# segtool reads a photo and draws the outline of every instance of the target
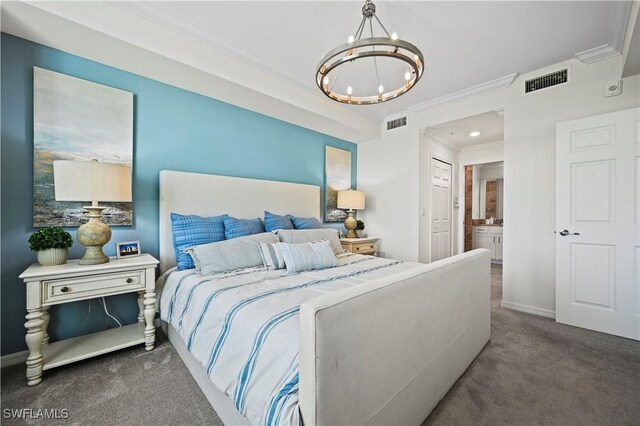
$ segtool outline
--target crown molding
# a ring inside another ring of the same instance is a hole
[[[503,89],[510,87],[511,85],[518,75],[518,73],[514,73],[503,77],[487,82],[465,89],[446,95],[436,98],[427,101],[407,108],[407,110],[412,111],[428,108],[433,106],[467,98],[481,95],[486,93]]]
[[[588,64],[616,56],[621,54],[623,49],[632,9],[632,2],[628,1],[616,1],[612,3],[612,13],[610,21],[610,30],[608,43],[576,53],[575,57],[582,62]]]
[[[504,141],[495,141],[497,142],[492,142],[476,145],[464,147],[459,151],[461,152],[466,152],[485,149],[490,148],[502,146],[504,146]]]
[[[430,138],[434,142],[442,146],[447,149],[451,150],[457,153],[460,152],[460,148],[454,146],[427,128],[423,128],[425,129],[420,129],[420,136]]]
[[[609,58],[615,56],[619,55],[621,52],[617,50],[608,44],[605,44],[600,46],[582,51],[575,54],[575,57],[582,62],[588,64]]]

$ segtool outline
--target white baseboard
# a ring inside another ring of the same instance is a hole
[[[0,367],[2,368],[14,366],[19,364],[23,364],[26,362],[28,355],[28,350],[23,351],[5,355],[0,358]]]
[[[505,308],[523,312],[544,317],[556,320],[555,319],[555,311],[521,304],[502,300],[500,305]]]

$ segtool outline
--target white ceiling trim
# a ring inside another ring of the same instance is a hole
[[[427,138],[429,138],[434,142],[456,153],[460,152],[460,149],[452,145],[437,135],[428,128],[423,128],[425,129],[420,129],[420,136]]]
[[[515,73],[487,82],[465,89],[446,95],[436,98],[427,101],[407,108],[410,111],[414,111],[431,107],[437,105],[480,95],[490,92],[507,88],[511,86],[511,85],[518,75],[518,73]]]
[[[629,25],[629,20],[632,9],[632,2],[627,2],[615,1],[612,6],[612,14],[610,22],[610,31],[608,43],[576,53],[575,57],[582,62],[588,64],[609,58],[621,54],[623,50],[625,40]]]
[[[611,57],[619,55],[621,52],[617,50],[609,44],[605,44],[600,46],[580,52],[576,53],[575,57],[582,62],[588,64],[603,60]]]
[[[476,145],[468,146],[464,147],[459,151],[462,152],[466,152],[470,151],[479,150],[495,147],[503,146],[504,145],[504,141],[495,141],[497,142],[493,142]]]

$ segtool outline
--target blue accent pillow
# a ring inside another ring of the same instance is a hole
[[[265,230],[260,219],[238,219],[224,214],[223,218],[225,230],[225,235],[226,239],[231,239],[244,236],[262,233],[266,231]]]
[[[222,216],[218,216],[205,218],[195,215],[184,215],[178,214],[171,212],[172,234],[172,238],[174,247],[177,266],[178,270],[193,269],[195,265],[191,256],[183,250],[187,248],[203,244],[221,241],[225,239],[225,230]]]
[[[318,219],[314,218],[306,218],[292,217],[292,221],[295,229],[317,229],[321,228],[321,224]]]
[[[291,220],[291,215],[282,216],[274,214],[268,211],[264,211],[264,222],[265,230],[268,232],[280,229],[294,229],[294,225]]]

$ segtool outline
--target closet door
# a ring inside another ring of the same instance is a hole
[[[451,256],[451,243],[452,239],[451,230],[451,186],[452,168],[451,164],[432,158],[431,177],[431,261],[439,260]]]

